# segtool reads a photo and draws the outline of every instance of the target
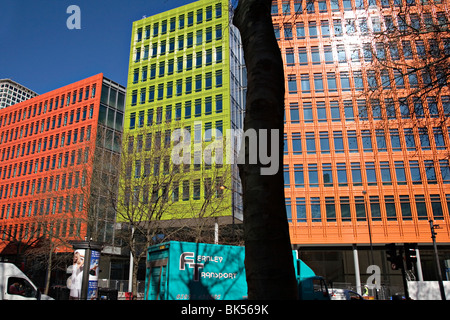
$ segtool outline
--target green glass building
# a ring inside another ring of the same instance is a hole
[[[238,157],[235,151],[230,152],[221,164],[205,162],[205,152],[211,144],[233,139],[232,135],[226,135],[232,129],[242,129],[245,101],[245,72],[239,32],[232,24],[232,5],[226,0],[202,0],[134,22],[132,29],[124,130],[124,155],[130,157],[123,177],[131,182],[122,194],[128,205],[132,199],[152,203],[163,197],[165,201],[174,203],[157,218],[163,220],[202,217],[199,213],[205,206],[209,206],[207,216],[235,218],[242,219],[240,184],[237,167],[229,159]],[[179,154],[188,159],[181,164],[173,163],[174,155],[169,151],[182,141],[191,145]],[[191,134],[189,139],[176,140],[179,132]],[[139,181],[150,176],[154,178],[145,185],[140,185]],[[213,204],[220,198],[225,198],[218,210]],[[177,178],[166,178],[173,172],[178,173]],[[211,154],[220,157],[220,153],[217,149]],[[165,183],[157,182],[165,177]]]

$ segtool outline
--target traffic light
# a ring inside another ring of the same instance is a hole
[[[390,262],[391,262],[391,267],[393,270],[397,270],[401,268],[402,268],[403,263],[402,262],[402,256],[397,254],[397,249],[395,244],[393,243],[391,244],[387,244],[386,247],[387,260]]]
[[[417,262],[416,249],[417,244],[415,243],[406,243],[404,244],[405,254],[406,268],[411,271],[413,264]]]

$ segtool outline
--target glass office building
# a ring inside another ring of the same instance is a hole
[[[124,155],[135,155],[134,159],[130,160],[128,178],[133,182],[121,193],[126,204],[132,197],[143,203],[154,202],[165,193],[175,204],[156,219],[167,220],[186,218],[198,218],[199,207],[205,205],[209,188],[215,193],[212,198],[227,197],[223,209],[207,215],[241,219],[240,185],[237,167],[224,159],[222,166],[205,164],[205,151],[211,143],[226,139],[229,129],[241,129],[243,125],[245,75],[239,32],[230,22],[232,15],[228,1],[210,1],[202,0],[134,22],[132,29],[124,133],[127,140]],[[155,154],[163,149],[170,150],[180,141],[175,138],[178,132],[187,132],[191,136],[182,143],[191,143],[192,148],[182,150],[190,154],[186,162],[175,164],[170,152],[155,158]],[[160,184],[155,177],[166,176],[175,172],[183,172],[182,178]]]
[[[118,84],[98,74],[0,110],[0,250],[2,258],[10,254],[14,256],[20,254],[27,246],[36,244],[38,239],[50,239],[59,248],[55,251],[72,251],[72,247],[65,242],[71,240],[84,240],[86,236],[109,246],[113,245],[115,213],[105,205],[108,199],[107,176],[116,174],[115,169],[108,165],[120,157],[120,143],[122,132],[125,103],[125,88]]]
[[[449,215],[450,204],[449,133],[450,94],[446,81],[439,89],[418,98],[411,97],[411,92],[423,85],[422,75],[407,71],[407,66],[421,60],[421,54],[433,46],[437,50],[449,50],[448,33],[429,33],[420,39],[406,38],[382,45],[377,33],[396,28],[406,28],[404,21],[426,27],[432,23],[448,25],[448,6],[444,1],[433,1],[433,10],[426,9],[429,5],[415,0],[400,1],[351,0],[321,1],[279,0],[272,3],[274,30],[283,56],[286,82],[285,113],[285,193],[292,243],[300,248],[306,261],[310,260],[316,269],[330,280],[354,284],[358,260],[353,258],[352,251],[360,256],[360,272],[364,275],[367,265],[371,264],[369,246],[374,249],[375,263],[382,268],[384,285],[402,282],[393,280],[401,271],[391,271],[385,256],[385,244],[418,243],[425,280],[435,278],[431,247],[430,219],[442,227],[438,232],[437,240],[441,250],[441,261],[449,259],[450,226]],[[372,62],[381,57],[398,61],[399,69],[373,69]],[[375,98],[367,94],[375,87],[384,89]]]
[[[14,81],[10,79],[0,79],[0,109],[23,101],[29,99],[38,95],[37,93]]]

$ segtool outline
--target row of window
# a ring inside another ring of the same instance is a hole
[[[294,220],[299,223],[310,222],[320,222],[324,221],[331,222],[340,221],[344,222],[357,221],[365,221],[370,213],[371,221],[380,221],[385,220],[389,221],[406,220],[444,220],[444,205],[450,212],[450,195],[446,195],[446,199],[437,194],[432,194],[428,196],[422,195],[399,195],[397,200],[395,195],[371,196],[366,200],[364,196],[341,197],[298,197],[294,199],[286,198],[286,205],[288,220],[291,224]],[[427,201],[430,205],[427,209]]]
[[[445,117],[450,115],[450,96],[443,96],[439,97],[428,97],[423,100],[414,97],[409,105],[405,99],[399,99],[397,107],[392,99],[388,98],[383,101],[376,99],[371,99],[369,103],[363,99],[358,99],[354,104],[352,100],[343,100],[343,107],[340,106],[338,101],[330,101],[328,106],[325,101],[304,102],[300,108],[297,102],[290,103],[285,114],[286,120],[293,124],[303,123],[324,122],[331,120],[332,122],[347,121],[355,121],[356,117],[363,121],[370,120],[393,120],[397,118],[406,119],[410,119],[414,115],[416,119],[431,118],[436,118]]]
[[[165,185],[161,186],[155,185],[151,187],[149,185],[145,185],[141,188],[137,187],[131,191],[131,188],[126,188],[125,192],[124,201],[125,205],[129,205],[132,199],[137,203],[146,204],[150,202],[155,202],[159,197],[163,197],[167,201],[177,202],[180,201],[200,200],[202,193],[202,183],[203,185],[203,196],[205,199],[214,198],[221,198],[223,195],[223,189],[220,187],[223,186],[223,177],[218,176],[214,180],[211,178],[200,179],[186,180],[172,183],[171,185]]]
[[[431,31],[435,31],[437,27],[442,31],[448,30],[448,20],[444,12],[437,12],[435,18],[430,14],[423,14],[422,18],[417,14],[410,14],[407,18],[404,14],[396,16],[383,16],[382,20],[380,16],[372,16],[368,18],[362,15],[358,18],[354,18],[338,19],[333,17],[332,21],[325,19],[319,21],[313,20],[305,20],[294,24],[288,23],[280,24],[274,23],[274,34],[279,41],[282,34],[284,40],[301,39],[307,38],[312,39],[321,37],[324,39],[331,37],[358,36],[366,36],[372,33],[388,32],[396,29],[405,34],[409,32],[415,33],[422,28]]]
[[[152,37],[156,37],[159,35],[163,35],[168,33],[166,32],[174,32],[178,26],[178,30],[181,30],[185,28],[185,26],[190,27],[194,25],[194,18],[198,26],[204,21],[208,21],[212,20],[213,16],[213,12],[215,12],[215,19],[222,17],[222,3],[217,3],[214,7],[211,5],[205,8],[197,9],[196,12],[191,11],[186,14],[181,14],[177,17],[172,17],[172,18],[156,22],[155,21],[152,25],[148,25],[143,28],[138,28],[136,32],[136,41],[138,42],[149,39]]]
[[[284,174],[285,188],[305,188],[306,185],[312,188],[316,188],[320,186],[327,187],[346,187],[350,185],[357,186],[361,186],[365,185],[369,186],[398,184],[396,185],[406,185],[409,180],[413,185],[426,184],[437,184],[439,180],[444,184],[450,184],[450,169],[448,160],[442,160],[434,162],[433,160],[425,160],[423,161],[411,160],[405,164],[403,161],[395,161],[392,168],[388,161],[373,162],[359,163],[351,163],[349,169],[345,163],[337,163],[334,165],[330,163],[314,164],[295,164],[290,168],[286,164],[284,168]]]
[[[419,88],[421,86],[425,88],[433,83],[433,81],[437,81],[441,87],[448,86],[447,71],[436,68],[431,68],[427,70],[422,70],[419,75],[412,69],[407,69],[405,73],[400,69],[395,71],[386,69],[380,70],[378,75],[375,70],[361,71],[354,71],[352,72],[342,71],[338,73],[332,72],[320,73],[287,74],[287,88],[289,94],[331,93],[336,92],[340,89],[344,92],[369,90],[372,91],[380,89],[385,90],[397,89],[398,90]]]
[[[72,145],[86,141],[90,141],[91,135],[91,126],[87,126],[61,133],[38,139],[10,147],[6,147],[1,150],[1,161],[6,161],[10,159],[15,159],[26,156],[58,148],[58,147],[63,148],[67,146]],[[1,173],[1,165],[0,167],[0,175]]]
[[[144,134],[138,134],[136,137],[130,136],[127,141],[127,153],[129,154],[138,153],[144,151],[150,151],[154,145],[156,151],[162,146],[165,148],[169,148],[172,143],[172,129],[166,129],[163,134],[161,131],[152,132],[148,132]],[[223,120],[219,120],[214,122],[214,130],[213,127],[213,122],[196,123],[193,127],[194,133],[191,134],[192,126],[187,126],[183,128],[183,133],[188,133],[195,143],[212,141],[212,137],[218,137],[223,135]]]
[[[80,102],[87,99],[95,97],[96,91],[96,86],[94,83],[92,86],[88,86],[62,95],[40,103],[33,106],[26,107],[22,109],[9,112],[8,114],[0,115],[0,127],[17,123],[23,120],[32,118],[33,117],[53,111],[58,110],[58,108],[62,108],[71,104],[75,104],[77,101]],[[10,109],[3,109],[2,113],[7,111]]]
[[[155,79],[157,76],[161,78],[167,75],[171,75],[175,73],[175,66],[177,73],[181,73],[187,70],[193,70],[195,61],[195,68],[202,68],[203,63],[207,66],[213,64],[213,49],[209,49],[203,52],[198,52],[194,55],[189,53],[185,56],[180,56],[176,59],[169,59],[166,66],[166,61],[161,61],[157,64],[151,64],[149,69],[147,66],[140,68],[133,69],[133,83],[143,82]],[[214,53],[215,59],[214,63],[221,63],[223,58],[222,53],[222,47],[216,47]]]
[[[209,43],[215,40],[217,41],[222,40],[222,25],[220,24],[215,26],[214,31],[212,27],[209,27],[204,30],[200,29],[195,32],[190,32],[185,35],[179,35],[177,38],[173,37],[167,41],[162,39],[159,43],[155,42],[150,45],[146,45],[142,48],[137,48],[135,52],[134,62],[144,61],[149,59],[149,57],[155,58],[158,54],[163,55],[177,51],[182,52],[186,49],[191,48],[195,45],[201,46],[205,43]]]
[[[366,8],[372,8],[379,7],[386,8],[393,7],[391,8],[402,7],[403,5],[410,6],[416,6],[416,0],[405,0],[404,4],[402,0],[391,0],[391,4],[389,0],[378,0],[342,0],[342,2],[337,0],[330,1],[322,0],[317,1],[313,0],[283,0],[281,1],[272,1],[271,12],[272,16],[283,15],[298,14],[305,13],[310,14],[332,12],[337,12],[341,10],[346,11],[359,10],[363,10]],[[438,4],[443,2],[441,0],[435,0],[434,3]],[[417,1],[421,4],[426,4],[429,2]]]
[[[14,141],[41,133],[47,131],[62,127],[90,119],[92,119],[94,110],[94,106],[92,104],[89,109],[89,111],[87,106],[73,110],[69,113],[70,112],[61,113],[52,117],[49,117],[40,121],[38,120],[22,126],[2,131],[0,134],[0,143],[6,143],[9,141]]]
[[[6,225],[0,226],[0,239],[4,241],[22,240],[34,239],[38,239],[46,236],[46,234],[51,232],[47,228],[52,227],[51,236],[54,237],[66,237],[66,236],[79,238],[81,230],[82,219],[73,218],[71,219],[56,220],[51,223],[40,222],[28,223],[24,224]],[[35,205],[39,207],[39,204]]]
[[[206,91],[215,88],[221,88],[223,84],[223,77],[222,70],[218,70],[213,74],[212,72],[208,72],[203,75],[199,74],[193,77],[187,77],[184,79],[179,79],[175,81],[169,81],[166,83],[161,83],[156,86],[152,85],[147,88],[142,88],[139,90],[133,90],[131,96],[131,105],[143,104],[147,103],[180,96],[184,94],[187,95],[196,92]],[[214,81],[214,87],[212,86]],[[184,92],[182,91],[184,86]]]
[[[419,60],[423,59],[427,54],[433,58],[439,58],[443,54],[447,55],[450,54],[450,39],[443,39],[443,52],[440,48],[439,43],[436,39],[430,39],[426,40],[419,40],[413,41],[407,40],[403,40],[400,44],[396,42],[391,42],[387,44],[381,43],[375,43],[374,47],[370,44],[363,44],[361,49],[359,44],[349,45],[343,44],[331,45],[298,47],[296,54],[295,48],[285,48],[285,63],[287,67],[298,65],[302,66],[341,63],[346,63],[349,61],[356,63],[364,61],[369,63],[373,61],[374,54],[379,61],[390,60],[400,60],[402,56],[406,61],[415,58]],[[401,67],[398,71],[401,72]],[[410,73],[409,71],[405,76]]]
[[[53,193],[74,188],[85,187],[87,180],[87,174],[86,170],[78,171],[52,176],[13,183],[2,185],[0,187],[0,199],[15,198],[17,197],[30,196],[47,193]]]
[[[330,154],[331,151],[336,154],[348,152],[353,153],[373,152],[376,150],[378,153],[391,151],[394,152],[423,150],[423,151],[438,150],[446,150],[446,142],[443,131],[441,127],[434,127],[429,129],[425,127],[419,128],[405,128],[401,130],[395,128],[387,130],[382,129],[370,130],[363,130],[359,133],[355,130],[348,130],[344,132],[336,130],[331,133],[327,131],[313,132],[305,132],[303,137],[301,132],[292,132],[290,141],[293,145],[288,144],[288,137],[285,133],[284,154],[292,153],[293,155],[308,154],[316,154],[319,150],[321,154]],[[446,129],[450,134],[450,128]],[[449,144],[447,148],[450,148]]]
[[[130,113],[130,124],[129,129],[141,128],[145,126],[145,123],[148,126],[157,125],[161,124],[163,121],[167,123],[173,120],[178,121],[182,119],[184,108],[184,119],[189,119],[193,116],[196,117],[200,117],[203,115],[210,115],[214,113],[222,113],[223,109],[223,95],[219,94],[214,97],[211,96],[203,98],[196,99],[193,101],[189,100],[184,102],[184,107],[182,103],[176,103],[174,106],[170,105],[163,107],[151,108],[137,112]]]

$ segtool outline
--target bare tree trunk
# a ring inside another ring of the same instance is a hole
[[[272,129],[277,130],[278,134],[277,147],[278,157],[272,160],[278,161],[278,171],[274,174],[262,175],[260,170],[263,166],[259,160],[257,164],[249,164],[249,145],[245,144],[245,164],[239,164],[239,172],[243,186],[244,236],[246,252],[245,263],[247,278],[249,299],[297,299],[297,291],[285,204],[283,168],[283,151],[284,102],[285,84],[282,57],[274,33],[270,12],[271,0],[240,0],[233,19],[233,24],[240,30],[243,46],[248,78],[246,112],[244,123],[244,132],[250,129],[256,130],[260,149],[261,129],[267,129],[269,137]],[[270,136],[267,143],[267,150],[270,150]]]
[[[44,294],[48,295],[49,291],[51,276],[52,264],[53,250],[53,246],[52,237],[50,237],[49,242],[50,246],[49,251],[49,256],[47,270],[46,280]]]

